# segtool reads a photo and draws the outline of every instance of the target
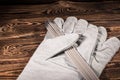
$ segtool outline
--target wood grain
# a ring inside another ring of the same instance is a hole
[[[98,26],[103,26],[107,28],[108,33],[108,37],[110,37],[120,35],[120,1],[114,1],[94,2],[79,2],[63,1],[59,1],[54,3],[49,4],[33,5],[1,5],[0,8],[0,80],[15,80],[21,72],[39,44],[40,44],[43,39],[45,35],[46,31],[44,24],[44,22],[48,19],[53,19],[56,17],[61,17],[65,19],[66,17],[71,16],[75,16],[78,18],[80,18],[88,20],[89,22],[94,24]],[[101,80],[120,80],[120,51],[117,52],[117,53],[111,61],[106,67],[103,72],[101,76],[100,75]]]

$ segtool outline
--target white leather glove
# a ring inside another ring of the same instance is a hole
[[[55,48],[55,49],[51,47],[52,48],[46,48],[47,47],[41,48],[44,46],[39,46],[32,57],[27,65],[24,70],[19,77],[18,80],[34,80],[32,79],[39,80],[68,80],[81,80],[82,78],[82,76],[78,74],[75,67],[70,63],[68,62],[66,57],[65,54],[61,54],[57,55],[59,52],[63,50],[58,49],[61,50],[58,52],[55,53],[54,50],[56,51],[56,49],[60,46],[56,45],[59,46]],[[101,40],[103,36],[101,37],[100,33],[98,34],[98,30],[99,32],[104,32],[106,31],[102,28],[98,28],[94,25],[90,24],[88,24],[88,22],[82,19],[78,20],[74,17],[68,17],[64,24],[64,20],[61,18],[57,18],[54,20],[57,25],[63,30],[65,34],[69,34],[73,33],[82,34],[86,37],[84,41],[82,42],[78,48],[77,48],[80,53],[86,61],[87,61],[90,65],[92,61],[92,67],[95,70],[96,74],[99,73],[101,73],[104,68],[102,68],[99,70],[95,67],[99,67],[97,66],[94,67],[95,64],[96,65],[98,65],[98,63],[96,63],[96,57],[93,57],[91,61],[91,57],[95,51],[94,50],[95,46],[96,48],[97,36],[99,35],[99,37]],[[50,34],[49,35],[48,31],[43,42],[49,39],[50,39],[51,41],[53,40],[49,38],[52,38]],[[51,52],[47,52],[47,51],[46,49],[49,49],[50,51]],[[40,52],[44,50],[44,48],[46,51],[44,52]],[[49,44],[45,42],[47,46]],[[43,55],[42,53],[46,54],[48,55]],[[38,57],[34,57],[35,54]],[[55,43],[51,43],[50,41],[51,44],[55,44]],[[57,56],[53,57],[56,54]],[[53,41],[53,42],[57,41],[55,40]],[[102,65],[105,66],[105,64]],[[53,53],[52,51],[53,49]],[[51,58],[52,56],[53,58]],[[94,64],[93,66],[93,62]],[[100,62],[99,64],[101,64]],[[47,59],[49,60],[46,60]]]

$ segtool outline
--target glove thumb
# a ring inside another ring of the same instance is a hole
[[[40,57],[35,59],[41,59],[45,60],[54,56],[55,55],[56,55],[61,52],[69,48],[76,43],[79,38],[79,35],[77,34],[65,34],[67,35],[60,36],[55,38],[44,40],[41,44],[37,49],[34,54],[33,57]]]

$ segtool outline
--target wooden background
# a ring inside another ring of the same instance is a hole
[[[53,3],[47,4],[37,4],[31,5],[33,4],[25,5],[0,5],[0,80],[16,80],[16,79],[21,72],[32,55],[37,47],[43,39],[46,32],[45,25],[44,27],[44,22],[48,19],[53,19],[56,17],[63,17],[64,19],[69,16],[75,16],[78,18],[86,19],[87,20],[91,23],[95,24],[98,26],[105,26],[107,29],[109,36],[109,37],[114,36],[120,35],[120,1],[112,1],[92,2],[76,2],[68,1],[64,0],[66,1],[58,1]],[[107,66],[104,70],[101,76],[100,75],[101,80],[120,80],[120,50],[119,50],[112,60]]]

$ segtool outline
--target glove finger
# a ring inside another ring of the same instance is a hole
[[[98,36],[99,34],[98,38],[99,36],[99,40],[102,44],[105,40],[106,42],[107,36],[107,32],[106,28],[105,28],[101,26],[102,27],[98,27],[98,32],[99,32]]]
[[[87,29],[83,35],[87,37],[94,37],[95,36],[96,38],[96,33],[98,36],[98,30],[97,26],[93,25],[94,24],[89,24]]]
[[[78,40],[79,36],[80,35],[74,34],[65,34],[67,35],[57,37],[55,38],[44,40],[41,44],[37,49],[34,54],[35,54],[34,57],[34,58],[38,59],[45,60],[52,57],[53,56],[66,49],[70,47],[74,44],[76,44],[74,43]]]
[[[84,34],[82,34],[86,37],[85,40],[80,44],[81,45],[77,48],[81,55],[87,62],[88,64],[90,60],[90,58],[95,48],[97,40],[98,30],[98,29],[95,25],[89,24],[88,28]]]
[[[64,20],[61,18],[58,17],[54,19],[54,21],[61,30],[63,28]]]
[[[104,43],[102,47],[101,46],[101,50],[98,50],[96,53],[95,58],[97,58],[93,60],[92,65],[93,69],[95,70],[99,77],[100,75],[108,62],[109,62],[118,50],[119,50],[120,46],[120,40],[115,37],[113,37],[109,39],[105,42]]]
[[[75,17],[68,17],[65,22],[63,26],[63,31],[66,33],[72,33],[75,25],[77,22],[77,18]]]
[[[73,33],[74,31],[74,33],[83,34],[86,30],[88,26],[88,22],[87,21],[83,19],[79,19],[76,25],[75,26]]]
[[[102,27],[98,27],[98,44],[97,49],[98,49],[102,46],[103,42],[105,42],[107,38],[107,33],[106,28],[105,28],[101,26]]]
[[[102,50],[106,51],[107,54],[105,55],[113,56],[114,55],[117,50],[118,52],[118,50],[120,46],[120,40],[117,38],[115,37],[113,37],[109,39],[105,42],[103,44],[100,50],[101,51]],[[98,51],[99,51],[99,50],[98,49]]]

